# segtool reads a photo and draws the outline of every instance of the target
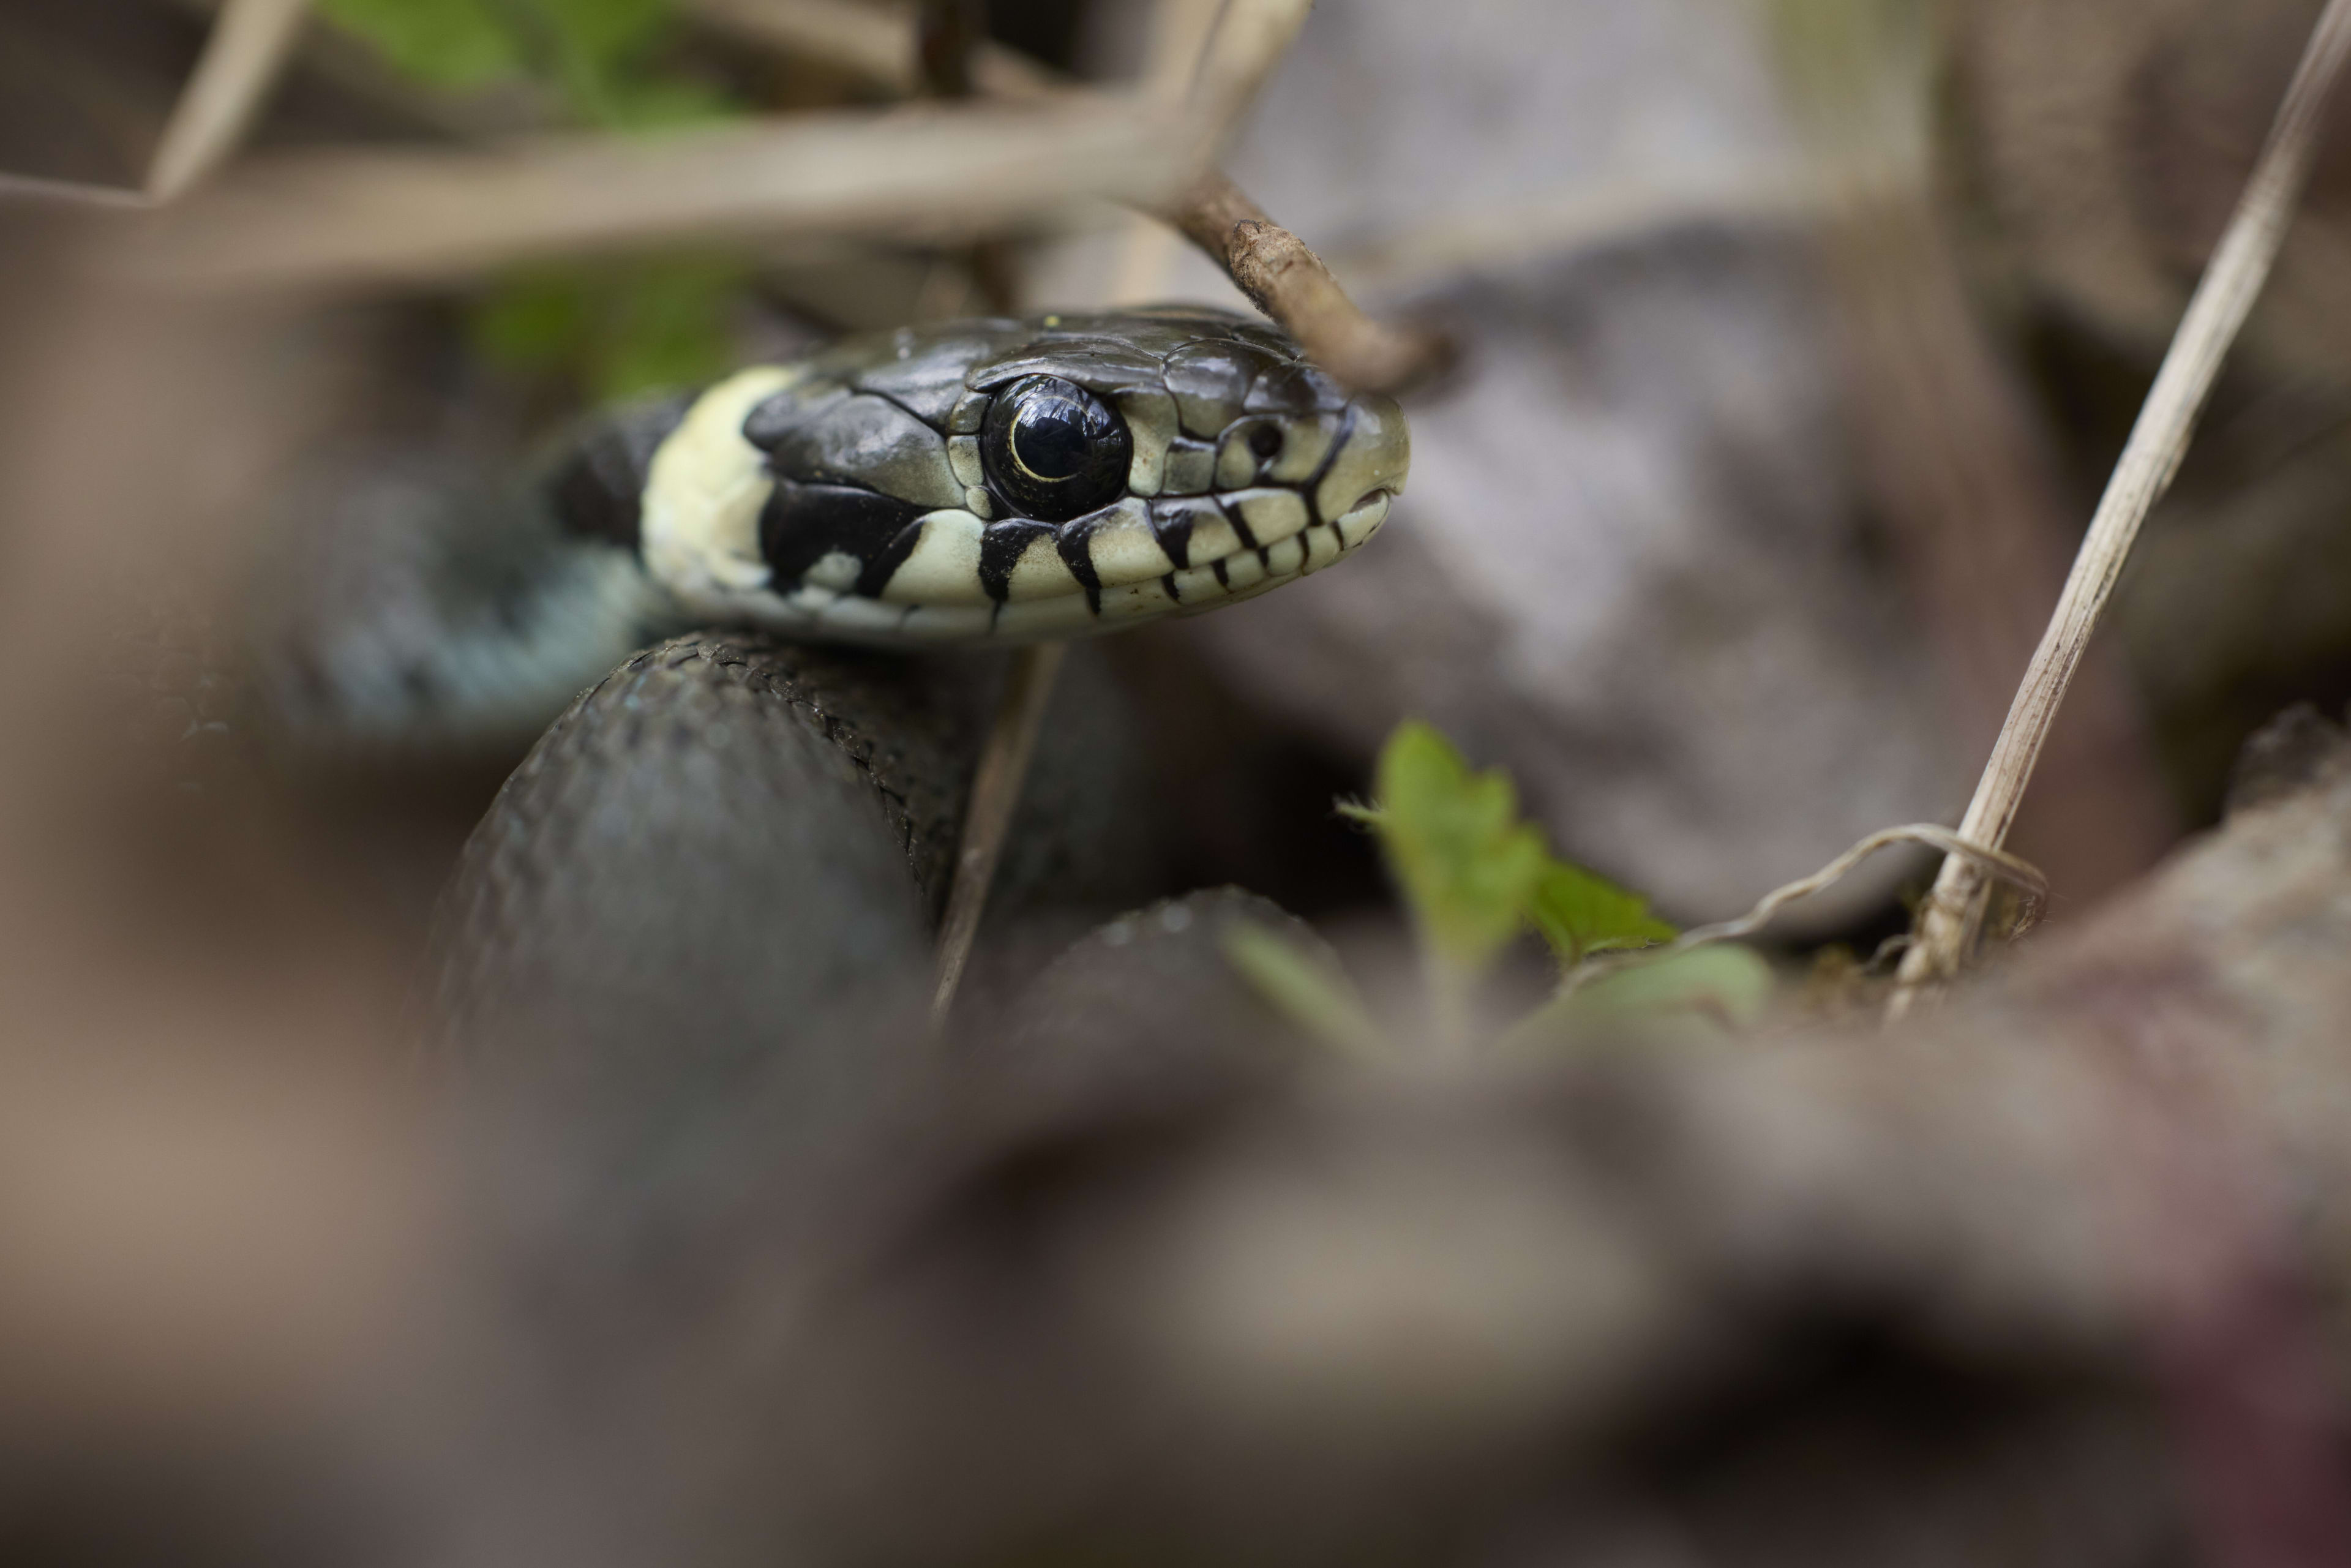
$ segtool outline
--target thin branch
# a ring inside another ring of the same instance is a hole
[[[1354,306],[1326,265],[1293,234],[1280,225],[1222,173],[1210,169],[1161,214],[1221,266],[1252,303],[1289,331],[1317,363],[1358,391],[1395,392],[1428,378],[1450,362],[1450,345],[1441,335],[1424,329],[1389,327],[1373,320]],[[1191,105],[1211,128],[1212,147],[1228,140],[1307,20],[1313,0],[1230,0],[1207,40],[1190,95]]]
[[[1438,372],[1450,360],[1450,345],[1443,336],[1427,329],[1388,326],[1370,319],[1356,307],[1322,261],[1294,235],[1280,226],[1221,173],[1211,173],[1196,182],[1165,215],[1200,248],[1222,265],[1250,300],[1292,335],[1314,361],[1340,380],[1359,390],[1395,392]]]
[[[148,174],[144,193],[156,203],[169,202],[186,193],[230,156],[260,110],[296,39],[308,8],[308,0],[228,0],[214,22],[203,54],[166,127]]]
[[[2079,553],[2058,610],[2036,652],[1959,833],[1971,844],[1995,849],[2003,844],[2054,718],[2146,517],[2175,476],[2227,354],[2268,279],[2307,180],[2328,100],[2351,49],[2351,0],[2331,0],[2313,37],[2246,193],[2184,318]],[[1904,959],[1889,1016],[1902,1017],[1924,989],[1957,977],[1980,922],[1985,881],[1971,861],[1948,858],[1919,917],[1917,940]]]
[[[138,211],[151,208],[154,204],[143,192],[116,185],[50,178],[0,172],[0,200],[18,200],[78,207],[91,207],[125,211]]]
[[[1024,110],[981,104],[907,110],[819,114],[642,138],[584,134],[540,138],[485,152],[336,152],[256,163],[172,211],[130,263],[157,280],[211,287],[433,282],[539,256],[739,235],[944,235],[996,232],[1102,201],[1160,202],[1197,172],[1196,137],[1186,123],[1138,100],[1089,96]]]
[[[1045,643],[1016,650],[1008,683],[982,754],[965,819],[947,909],[942,928],[931,1017],[934,1029],[945,1026],[971,952],[992,880],[1023,786],[1039,732],[1066,651],[1066,643]]]

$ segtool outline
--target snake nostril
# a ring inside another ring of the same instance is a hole
[[[1284,438],[1279,427],[1268,424],[1259,426],[1251,431],[1248,438],[1250,450],[1261,460],[1270,460],[1280,453],[1284,444]]]

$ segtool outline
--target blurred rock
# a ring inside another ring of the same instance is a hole
[[[2301,704],[2281,715],[2251,738],[2232,772],[2225,808],[2229,817],[2289,800],[2318,785],[2351,755],[2351,737],[2343,726],[2326,718],[2313,705]]]

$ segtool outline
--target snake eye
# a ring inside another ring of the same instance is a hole
[[[1103,402],[1073,382],[1038,374],[1016,382],[994,399],[983,427],[982,450],[988,474],[999,496],[1019,516],[1042,522],[1065,522],[1110,504],[1125,493],[1132,457],[1132,438],[1123,423]]]

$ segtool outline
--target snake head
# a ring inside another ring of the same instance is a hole
[[[962,322],[849,340],[802,364],[746,371],[704,394],[654,456],[643,502],[645,563],[689,604],[808,634],[877,643],[1058,639],[1220,606],[1307,575],[1357,549],[1379,530],[1409,468],[1408,429],[1391,399],[1352,395],[1274,329],[1219,311],[1168,308],[1107,315]]]

